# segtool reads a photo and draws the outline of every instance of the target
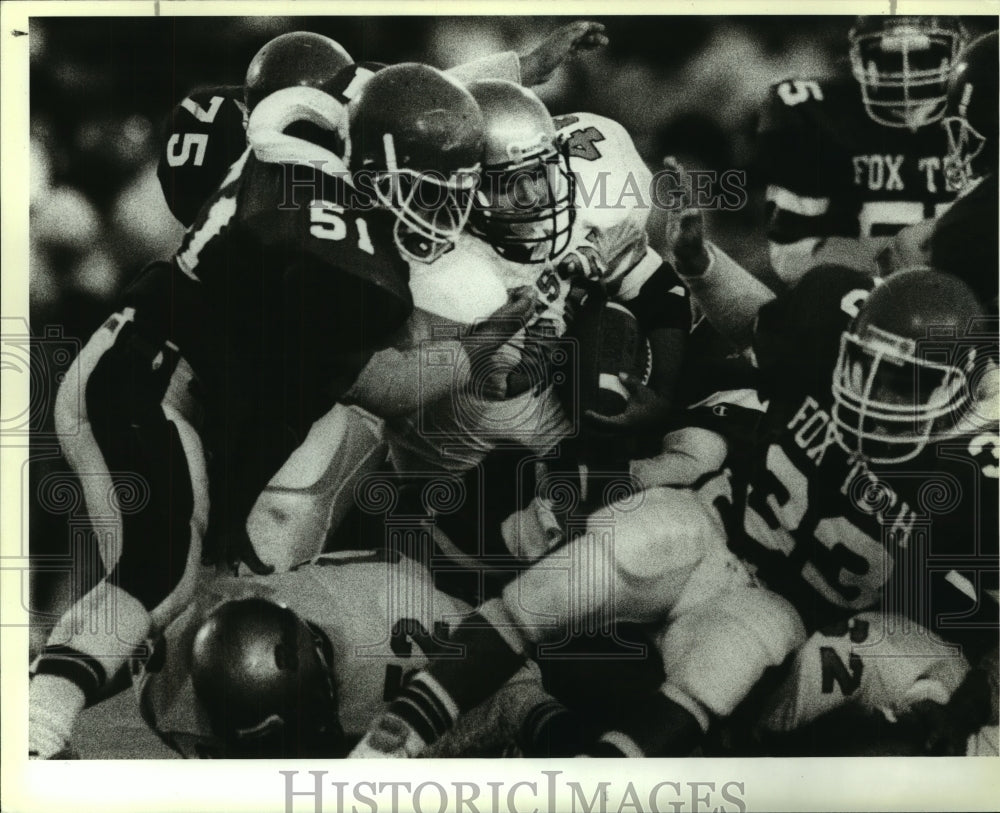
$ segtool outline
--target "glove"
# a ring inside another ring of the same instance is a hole
[[[391,712],[385,712],[376,717],[362,739],[349,754],[348,758],[369,759],[395,758],[402,759],[417,757],[427,745],[406,721]]]
[[[605,415],[589,409],[585,411],[584,417],[592,426],[606,432],[617,434],[629,434],[663,426],[670,415],[671,411],[669,402],[633,376],[623,372],[618,377],[630,395],[625,410],[615,415]]]

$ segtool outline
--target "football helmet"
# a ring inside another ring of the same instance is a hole
[[[295,86],[306,86],[328,91],[333,81],[344,68],[353,64],[354,60],[342,46],[331,38],[311,32],[299,31],[284,34],[272,39],[259,50],[250,62],[245,79],[244,90],[245,104],[251,112],[262,99],[276,91]]]
[[[839,445],[849,453],[874,463],[901,463],[918,456],[934,434],[953,426],[968,410],[972,402],[970,380],[976,361],[976,346],[961,340],[967,333],[970,321],[984,315],[974,294],[963,281],[950,275],[924,268],[899,271],[889,277],[868,296],[847,330],[843,331],[832,383],[833,405],[832,416]]]
[[[483,145],[483,116],[476,101],[462,85],[436,68],[416,63],[404,63],[386,68],[372,75],[350,105],[351,167],[358,189],[371,189],[380,203],[395,215],[394,239],[403,256],[419,262],[431,262],[450,248],[467,223],[478,175]]]
[[[948,135],[948,152],[944,160],[945,173],[951,188],[962,189],[973,179],[997,171],[998,123],[998,99],[1000,92],[998,81],[998,32],[994,31],[975,40],[962,54],[953,71],[948,94],[946,117],[941,121]]]
[[[867,113],[875,122],[888,127],[915,129],[938,120],[944,115],[950,70],[965,40],[964,29],[957,18],[930,16],[861,16],[849,33],[849,54],[853,74],[861,87],[862,97]]]
[[[568,146],[557,139],[556,130],[548,110],[533,92],[512,82],[501,80],[484,80],[470,83],[467,87],[483,111],[485,123],[485,141],[482,177],[469,223],[472,232],[491,244],[501,256],[522,263],[546,262],[559,256],[568,246],[575,217],[575,182],[570,167]]]
[[[333,650],[327,635],[283,605],[258,597],[227,601],[215,608],[199,627],[191,647],[191,675],[195,694],[207,715],[213,731],[226,747],[227,756],[291,757],[342,756],[345,749],[338,714],[338,702],[332,674]]]

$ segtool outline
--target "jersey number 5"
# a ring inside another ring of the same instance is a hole
[[[811,99],[822,101],[823,97],[822,90],[816,81],[791,80],[781,83],[777,89],[777,93],[784,103],[789,106],[794,106]]]

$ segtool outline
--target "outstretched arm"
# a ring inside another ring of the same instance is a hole
[[[667,237],[665,259],[673,263],[675,269],[688,286],[691,294],[709,322],[721,333],[739,346],[749,346],[752,333],[754,318],[762,305],[775,298],[775,293],[711,242],[704,238],[704,215],[700,209],[688,207],[670,212],[666,225]],[[679,187],[685,187],[684,169],[673,159],[668,157],[664,162],[664,168],[676,172]]]

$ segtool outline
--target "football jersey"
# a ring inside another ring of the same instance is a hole
[[[231,167],[187,231],[174,260],[174,284],[133,288],[125,297],[149,323],[158,321],[164,337],[173,341],[193,367],[206,396],[213,522],[244,523],[255,498],[287,457],[304,439],[312,423],[328,411],[352,382],[370,354],[403,324],[412,308],[407,282],[408,270],[392,242],[393,215],[358,199],[345,180],[343,163],[332,153],[284,132],[282,110],[291,115],[313,90],[294,88],[274,93],[254,111],[250,127],[262,126],[266,113],[277,116],[271,147],[284,152],[284,163],[261,162],[248,147]],[[180,290],[191,291],[190,302],[176,302]]]
[[[997,175],[993,174],[980,181],[969,191],[962,194],[948,210],[936,222],[931,240],[931,265],[936,269],[950,273],[964,280],[995,315],[997,311],[998,283],[998,241],[998,223],[1000,216],[997,205],[1000,198]]]
[[[447,631],[471,611],[467,605],[435,589],[430,573],[422,566],[402,556],[381,551],[329,553],[279,575],[221,579],[206,586],[206,591],[151,644],[150,656],[135,668],[135,684],[142,716],[154,731],[169,745],[187,757],[211,757],[219,754],[218,743],[213,738],[205,711],[198,705],[191,677],[190,652],[199,627],[211,610],[223,601],[259,596],[286,606],[324,632],[333,648],[332,670],[339,703],[339,718],[348,740],[360,736],[374,717],[396,693],[407,675],[426,666],[435,655],[454,655],[454,647],[447,643]]]
[[[853,457],[838,445],[831,417],[831,379],[839,338],[872,284],[862,275],[837,268],[811,270],[796,289],[774,303],[777,314],[824,310],[829,318],[808,321],[808,315],[792,325],[763,311],[757,330],[789,332],[763,344],[762,375],[781,379],[764,387],[770,397],[749,468],[747,489],[731,544],[736,553],[756,566],[766,584],[793,602],[808,625],[814,628],[875,606],[912,619],[947,639],[984,645],[982,637],[996,636],[997,604],[984,596],[997,589],[998,433],[996,418],[982,417],[972,431],[937,435],[917,457],[903,463],[878,464]]]
[[[218,188],[231,165],[238,160],[247,147],[246,124],[249,114],[244,99],[243,85],[228,85],[195,90],[182,100],[171,112],[166,122],[158,168],[158,176],[165,199],[172,213],[185,226],[191,226],[202,206]],[[381,63],[360,63],[338,74],[335,87],[330,90],[331,94],[345,105],[369,77],[381,67]]]
[[[388,423],[388,435],[397,463],[466,470],[499,441],[514,439],[537,452],[545,451],[575,429],[549,388],[556,365],[552,358],[566,358],[566,342],[555,342],[566,333],[566,303],[574,282],[589,281],[605,285],[612,298],[627,302],[642,320],[648,311],[658,327],[677,327],[686,331],[691,320],[687,289],[648,243],[646,232],[652,175],[639,156],[626,130],[615,121],[585,112],[555,119],[560,138],[568,140],[571,170],[576,177],[575,219],[567,248],[552,261],[523,264],[500,256],[488,243],[466,231],[458,237],[453,248],[430,264],[412,265],[415,305],[432,311],[436,287],[462,285],[469,268],[490,269],[506,290],[531,285],[539,301],[528,325],[504,345],[495,364],[508,368],[507,401],[491,401],[472,394],[458,398],[446,398],[424,407],[419,414]],[[498,304],[495,291],[481,285],[473,290],[465,289],[461,297],[442,291],[437,297],[465,305],[464,309],[449,306],[448,312],[467,321],[488,315]]]
[[[775,244],[791,244],[807,238],[834,236],[872,238],[891,236],[903,226],[942,214],[957,192],[946,183],[942,163],[947,147],[945,130],[935,122],[915,130],[885,127],[872,120],[865,111],[859,86],[853,79],[837,79],[791,79],[773,85],[760,122],[758,136],[758,167],[766,187],[769,213],[768,238]]]
[[[183,225],[190,226],[204,203],[218,187],[228,169],[246,149],[245,122],[247,115],[242,86],[224,86],[193,91],[171,111],[166,124],[158,170],[158,176],[164,196],[170,210]]]

